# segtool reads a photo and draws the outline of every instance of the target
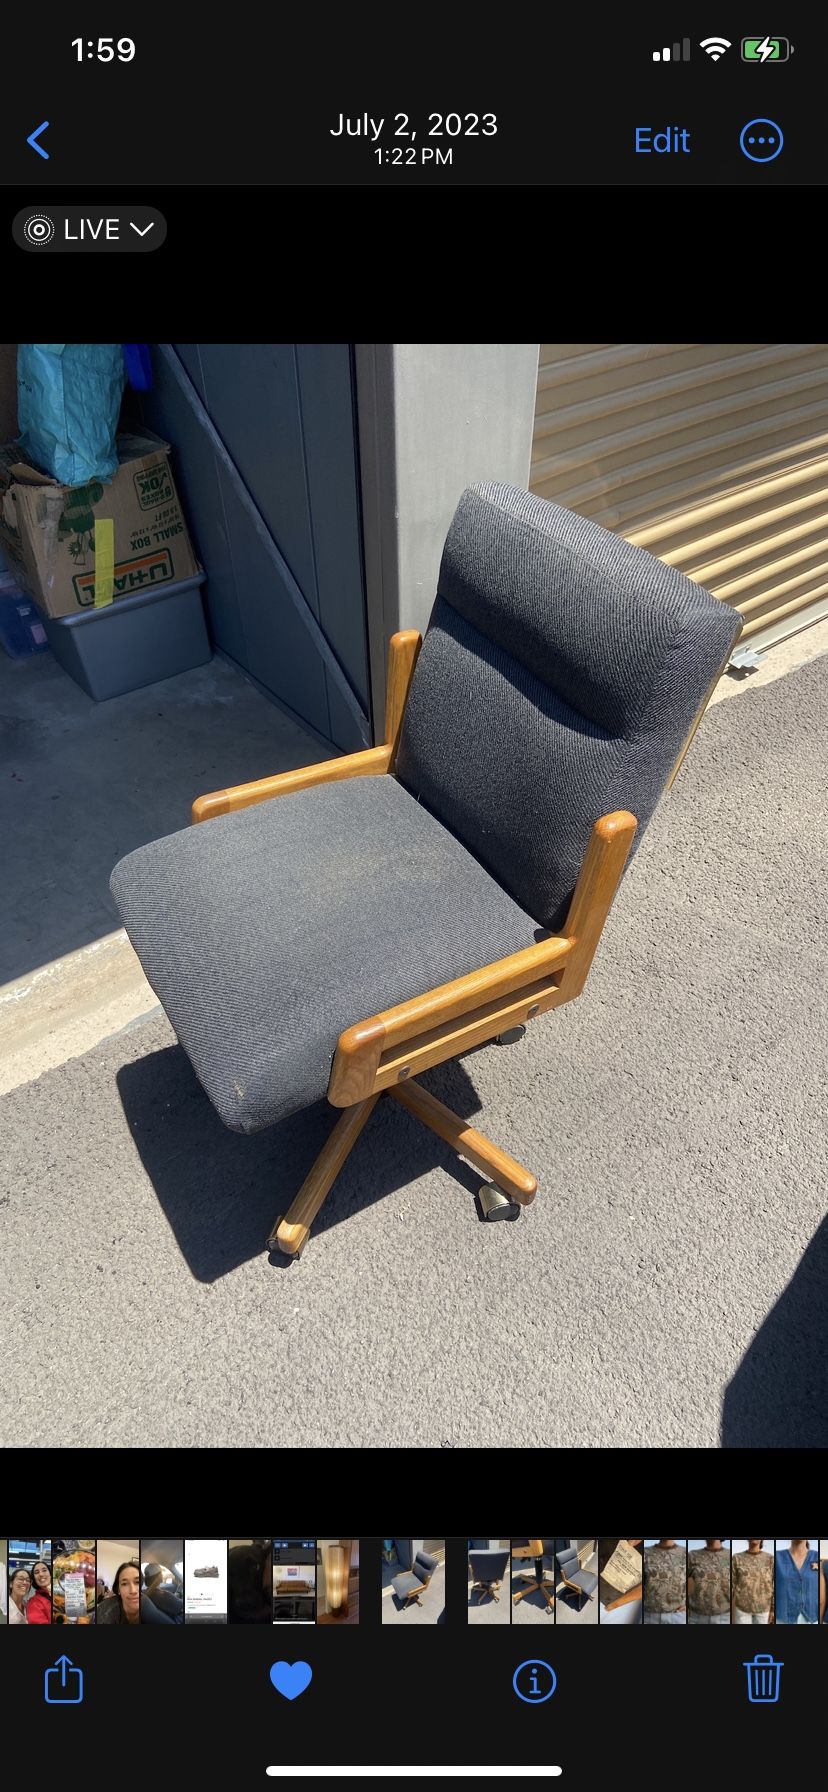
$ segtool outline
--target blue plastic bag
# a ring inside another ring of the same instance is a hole
[[[122,346],[84,344],[20,345],[18,349],[18,414],[21,433],[20,444],[28,458],[64,485],[77,486],[95,479],[110,480],[118,468],[116,435],[125,377]]]
[[[123,344],[123,350],[127,377],[133,390],[144,392],[153,388],[152,366],[148,344]]]

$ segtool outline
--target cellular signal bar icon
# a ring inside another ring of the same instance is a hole
[[[677,43],[652,52],[652,60],[656,62],[689,61],[691,52],[691,40],[685,36],[681,44]]]

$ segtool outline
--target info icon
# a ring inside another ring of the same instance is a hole
[[[513,1688],[519,1699],[529,1704],[540,1704],[546,1702],[554,1694],[557,1683],[557,1676],[549,1663],[538,1659],[531,1659],[520,1663],[513,1676]]]

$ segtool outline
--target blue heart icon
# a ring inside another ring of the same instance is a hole
[[[293,1700],[306,1690],[312,1679],[312,1668],[306,1661],[289,1662],[279,1660],[272,1665],[270,1671],[270,1678],[275,1688],[287,1699]]]

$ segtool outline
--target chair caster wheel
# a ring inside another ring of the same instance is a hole
[[[296,1252],[284,1252],[278,1241],[278,1230],[284,1216],[279,1215],[275,1221],[266,1243],[266,1248],[271,1252],[278,1252],[280,1256],[284,1256],[291,1260],[299,1261],[308,1243],[307,1236]]]
[[[526,1029],[525,1025],[518,1025],[507,1029],[496,1037],[496,1042],[501,1045],[506,1045],[518,1042],[525,1035]]]
[[[520,1214],[520,1205],[493,1183],[485,1183],[478,1189],[478,1203],[482,1218],[487,1221],[505,1220],[516,1220]]]

